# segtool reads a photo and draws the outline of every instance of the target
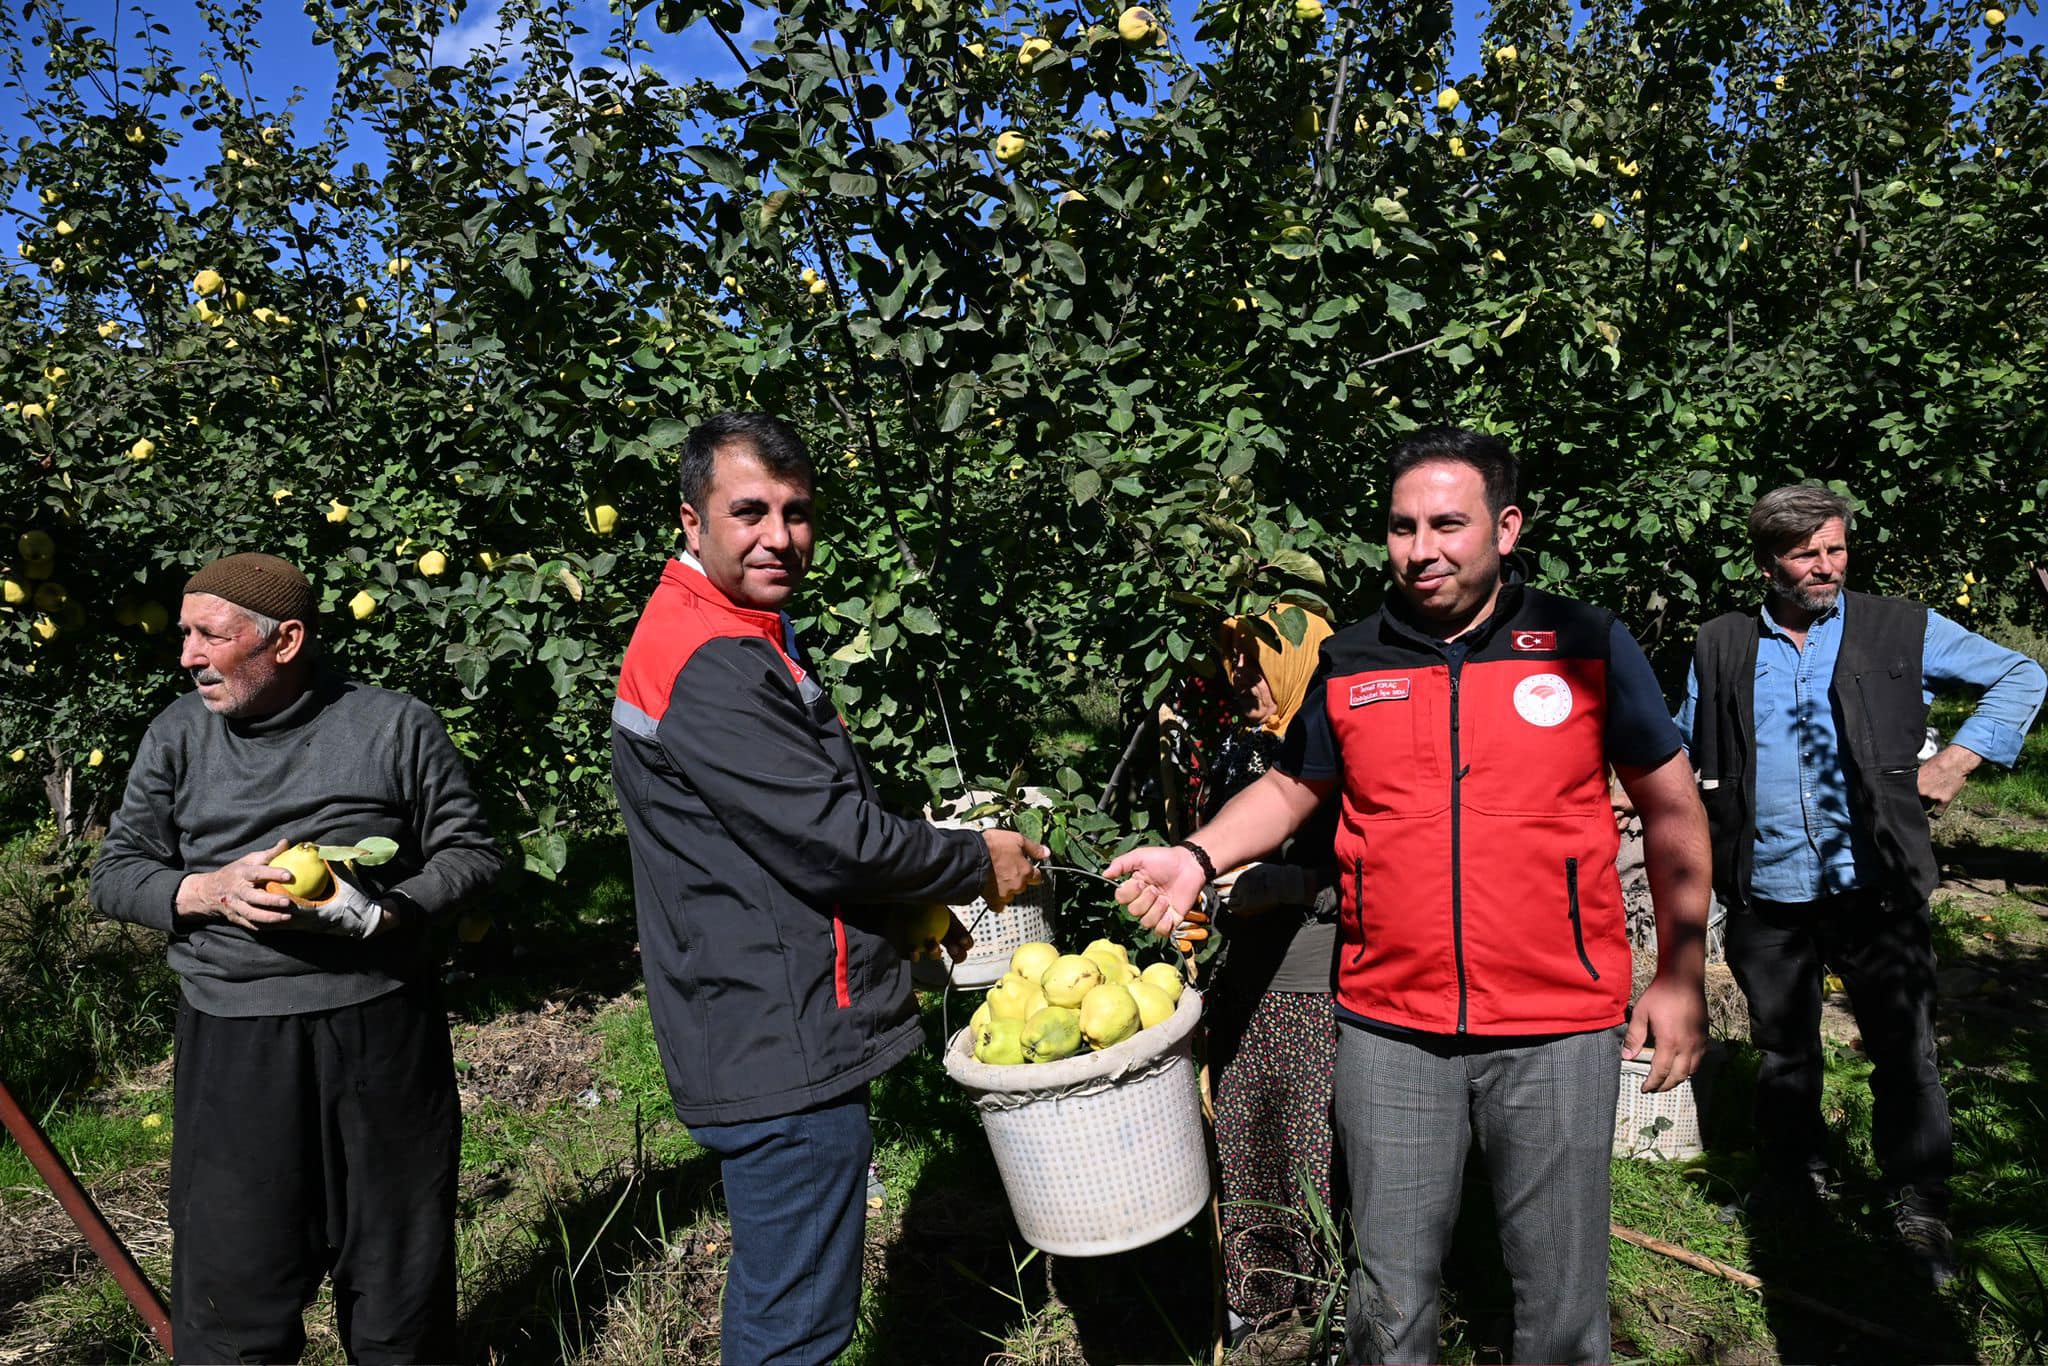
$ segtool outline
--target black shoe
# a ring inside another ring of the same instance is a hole
[[[1947,1222],[1927,1204],[1907,1195],[1893,1207],[1893,1228],[1898,1243],[1936,1289],[1944,1288],[1956,1280],[1959,1274],[1952,1234]]]

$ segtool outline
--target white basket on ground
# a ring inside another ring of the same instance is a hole
[[[982,899],[950,908],[963,926],[969,927],[975,943],[966,958],[955,964],[948,956],[913,964],[913,980],[922,987],[976,989],[993,985],[1006,972],[1013,950],[1027,942],[1054,942],[1053,893],[1049,882],[1029,889],[1000,909],[990,909]],[[959,819],[960,814],[987,800],[991,794],[971,791],[949,804],[947,816],[931,822],[941,828],[982,830],[995,826],[994,818]],[[1043,806],[1051,803],[1040,790],[1028,788],[1022,792],[1029,805]]]
[[[1110,1048],[1048,1063],[995,1066],[975,1061],[971,1029],[956,1033],[944,1058],[948,1074],[967,1090],[980,1113],[1018,1228],[1031,1245],[1057,1255],[1094,1256],[1125,1252],[1152,1243],[1182,1228],[1206,1206],[1212,1189],[1191,1040],[1202,1010],[1199,994],[1185,990],[1172,1017]]]
[[[1648,1160],[1686,1160],[1704,1154],[1701,1111],[1710,1068],[1720,1060],[1717,1048],[1712,1044],[1696,1075],[1667,1091],[1647,1095],[1640,1088],[1652,1069],[1652,1050],[1646,1050],[1635,1059],[1621,1059],[1620,1087],[1615,1110],[1612,1156]]]

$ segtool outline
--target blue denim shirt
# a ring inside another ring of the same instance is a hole
[[[1841,646],[1844,598],[1807,631],[1804,651],[1765,611],[1761,612],[1754,695],[1756,754],[1756,840],[1750,892],[1757,899],[1788,903],[1806,902],[1861,887],[1865,871],[1879,867],[1865,835],[1852,820],[1847,769],[1829,690]],[[1923,694],[1930,702],[1938,686],[1959,686],[1983,692],[1977,707],[1952,740],[1995,763],[2012,764],[2048,690],[2048,677],[2036,661],[1991,642],[1930,610],[1923,649]],[[1697,671],[1689,667],[1685,700],[1674,719],[1689,748],[1698,696]]]

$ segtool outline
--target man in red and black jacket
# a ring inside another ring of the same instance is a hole
[[[1048,852],[1011,831],[948,831],[886,812],[829,695],[801,662],[784,607],[812,562],[814,475],[803,443],[789,426],[766,414],[719,414],[696,428],[683,445],[680,518],[689,551],[667,565],[627,649],[613,713],[613,774],[632,853],[638,926],[652,1020],[677,1113],[699,1143],[719,1155],[734,1239],[723,1303],[722,1360],[731,1363],[827,1363],[851,1340],[859,1298],[867,1168],[872,1153],[867,1084],[916,1049],[922,1037],[906,961],[882,933],[887,901],[1004,902],[1040,877],[1033,862]]]
[[[1340,1033],[1333,1103],[1363,1262],[1350,1287],[1347,1360],[1436,1361],[1440,1270],[1455,1219],[1466,1155],[1475,1135],[1490,1176],[1516,1303],[1512,1361],[1581,1362],[1608,1360],[1607,1269],[1610,1146],[1621,1059],[1657,1043],[1646,1091],[1671,1088],[1693,1072],[1704,1044],[1703,943],[1709,880],[1706,820],[1655,678],[1635,641],[1610,613],[1527,587],[1505,561],[1521,532],[1516,463],[1499,438],[1441,429],[1404,440],[1388,463],[1391,592],[1379,613],[1332,636],[1276,766],[1180,847],[1138,851],[1110,865],[1111,876],[1132,875],[1117,895],[1149,929],[1170,930],[1215,873],[1272,850],[1333,794],[1341,794],[1335,851],[1342,878],[1335,984]],[[1630,1012],[1631,970],[1606,774],[1612,763],[1641,814],[1659,934],[1659,973]]]

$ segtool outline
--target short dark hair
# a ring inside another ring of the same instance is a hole
[[[728,445],[743,444],[771,475],[783,480],[801,480],[806,486],[815,487],[814,471],[806,446],[793,427],[769,413],[757,412],[719,412],[697,425],[684,441],[679,468],[680,498],[701,514],[714,476],[716,455]]]
[[[1462,463],[1473,468],[1482,476],[1489,513],[1497,515],[1506,507],[1516,504],[1519,494],[1519,466],[1504,439],[1460,428],[1433,428],[1419,431],[1401,440],[1393,449],[1386,466],[1386,481],[1389,497],[1394,483],[1405,473],[1421,465],[1440,462]]]
[[[1766,566],[1771,559],[1810,538],[1829,520],[1840,519],[1846,531],[1853,526],[1853,507],[1849,500],[1817,485],[1795,485],[1776,488],[1759,498],[1748,516],[1748,532],[1754,557]]]

